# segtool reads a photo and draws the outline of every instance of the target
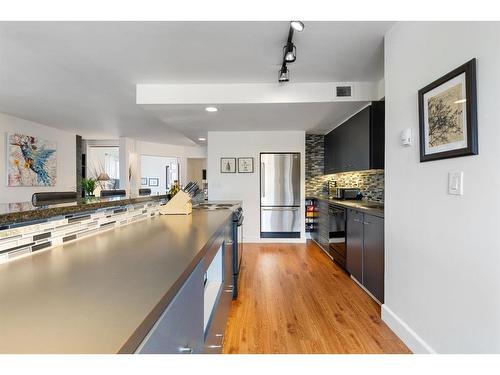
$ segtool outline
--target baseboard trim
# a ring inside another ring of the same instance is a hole
[[[243,239],[243,243],[302,243],[300,244],[306,243],[306,239],[304,238],[265,238],[255,237],[251,237],[249,238],[245,238]]]
[[[381,308],[381,318],[389,327],[408,347],[413,353],[418,354],[436,354],[436,351],[429,345],[407,324],[399,317],[384,303]]]

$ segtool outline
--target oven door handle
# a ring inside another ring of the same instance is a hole
[[[237,225],[237,226],[241,226],[243,223],[244,217],[242,214],[238,220]]]

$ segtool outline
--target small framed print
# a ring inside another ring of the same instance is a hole
[[[146,178],[141,178],[141,186],[147,186],[148,184],[148,179]]]
[[[236,158],[221,158],[221,173],[236,173]]]
[[[253,167],[254,169],[253,162],[253,157],[244,157],[242,158],[238,158],[238,173],[252,173],[254,172]]]
[[[478,154],[477,102],[476,95],[476,60],[473,59],[450,72],[422,89],[418,91],[419,113],[420,155],[421,162]]]
[[[159,179],[157,178],[149,178],[149,186],[156,187],[160,186],[159,185]]]

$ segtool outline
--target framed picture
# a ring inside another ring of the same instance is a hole
[[[420,157],[421,162],[478,154],[476,81],[476,59],[472,60],[454,70],[418,91],[419,111]]]
[[[55,142],[24,134],[17,133],[7,134],[7,141],[6,145],[7,155],[7,185],[10,187],[26,187],[55,186],[57,177],[57,150]]]
[[[236,173],[236,158],[221,158],[221,173]]]
[[[238,173],[253,173],[253,157],[245,157],[243,158],[238,158]]]
[[[141,178],[141,185],[143,186],[147,186],[148,184],[148,179],[146,178]]]
[[[149,186],[156,187],[160,186],[159,185],[159,179],[157,178],[149,178]]]

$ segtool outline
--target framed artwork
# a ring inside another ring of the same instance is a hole
[[[143,177],[142,179],[141,177],[141,185],[143,186],[147,186],[148,184],[148,179]]]
[[[241,158],[238,158],[238,173],[252,173],[254,172],[253,157],[245,157]]]
[[[221,173],[236,173],[236,158],[221,158]]]
[[[17,133],[7,134],[7,164],[7,183],[9,187],[55,186],[57,174],[57,150],[55,142],[49,141],[36,137]]]
[[[149,178],[149,186],[156,187],[160,186],[159,185],[159,178]]]
[[[478,154],[476,79],[476,60],[473,59],[418,91],[419,113],[420,155],[421,162]]]

